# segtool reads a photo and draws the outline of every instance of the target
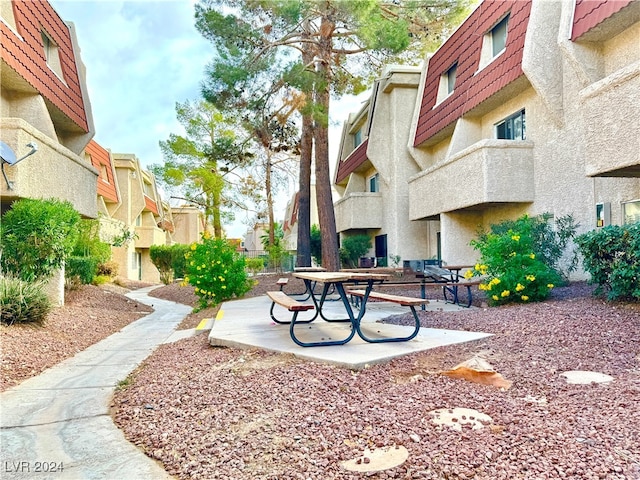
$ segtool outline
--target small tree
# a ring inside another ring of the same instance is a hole
[[[65,259],[72,253],[77,237],[77,226],[81,218],[70,202],[52,199],[47,200],[23,199],[15,202],[3,218],[0,228],[0,238],[2,246],[1,262],[3,271],[9,272],[26,281],[48,278],[64,265]]]
[[[167,285],[172,282],[173,278],[174,250],[171,246],[165,245],[151,245],[149,252],[151,260],[160,273],[160,279],[163,284]]]
[[[340,250],[341,258],[342,262],[349,268],[357,267],[359,258],[365,255],[370,249],[372,245],[371,238],[367,235],[358,235],[347,237],[342,241],[342,246]]]

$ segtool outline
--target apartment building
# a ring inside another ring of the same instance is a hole
[[[0,45],[0,139],[3,143],[3,165],[3,177],[0,181],[0,195],[3,213],[19,198],[54,198],[71,202],[78,212],[86,218],[95,218],[97,214],[96,193],[98,172],[83,155],[83,150],[94,135],[94,129],[91,108],[87,93],[85,73],[73,25],[64,22],[47,2],[18,2],[3,0],[0,4],[0,30],[2,38]],[[64,275],[60,272],[51,282],[51,296],[60,305],[64,300]]]
[[[421,73],[420,67],[388,66],[373,86],[370,98],[363,105],[360,111],[351,115],[343,127],[339,153],[339,160],[335,170],[334,186],[340,197],[335,203],[336,227],[342,238],[353,235],[366,234],[372,238],[373,249],[367,257],[376,257],[378,265],[388,265],[389,255],[404,258],[429,258],[428,239],[438,232],[426,221],[409,221],[409,192],[406,179],[419,172],[419,168],[407,150],[412,117],[416,102]]]
[[[405,148],[416,169],[396,172],[408,192],[408,207],[397,215],[421,226],[414,235],[427,243],[408,253],[411,258],[436,256],[449,263],[468,264],[476,262],[478,254],[469,244],[479,229],[504,220],[547,212],[559,217],[570,213],[580,225],[579,233],[610,223],[620,224],[639,220],[640,204],[640,1],[511,1],[483,1],[442,46],[423,65]],[[392,157],[379,164],[376,156],[381,144],[374,144],[374,130],[370,130],[366,146],[341,155],[336,181],[348,196],[351,178],[362,174],[358,169],[369,165],[353,161],[355,156],[365,154],[371,164],[359,189],[366,193],[369,178],[379,174],[384,180],[388,164],[405,160]],[[382,143],[403,142],[390,121],[380,134]],[[359,215],[364,206],[342,213],[338,200],[337,221],[344,232],[345,215]],[[388,241],[389,254],[400,250],[402,243],[412,239],[399,237],[397,246]],[[391,231],[380,230],[377,235],[387,234],[391,240]],[[349,124],[353,137],[356,124]],[[384,209],[390,200],[383,198]]]
[[[159,283],[160,279],[158,271],[151,260],[149,248],[153,245],[167,245],[167,235],[173,233],[173,223],[170,215],[171,209],[160,200],[154,176],[142,168],[139,159],[133,154],[124,154],[112,153],[115,170],[115,176],[119,189],[121,200],[111,213],[111,218],[127,226],[136,235],[133,240],[120,247],[113,247],[113,260],[120,265],[120,275],[131,280],[138,280],[151,283]]]

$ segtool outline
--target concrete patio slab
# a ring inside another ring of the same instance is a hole
[[[491,336],[487,333],[423,328],[412,341],[376,344],[366,342],[356,336],[346,345],[314,347],[300,347],[291,340],[288,325],[275,324],[268,313],[272,302],[265,296],[251,298],[223,303],[209,335],[209,345],[242,348],[259,348],[275,352],[290,353],[309,360],[333,364],[355,370],[362,369],[369,365],[386,362],[397,357],[442,346],[472,341]],[[413,332],[413,327],[378,323],[381,319],[410,312],[409,308],[386,302],[372,302],[367,305],[367,311],[361,326],[364,333],[372,338],[406,336]],[[302,341],[340,339],[348,337],[351,328],[349,323],[332,323],[317,319],[313,323],[296,325],[296,334]],[[329,302],[325,307],[328,318],[340,318],[345,316],[342,302]],[[470,310],[442,302],[433,301],[426,308],[430,310]],[[283,309],[275,311],[279,318],[289,318],[289,313]],[[303,312],[298,316],[302,320],[310,317],[313,312]]]

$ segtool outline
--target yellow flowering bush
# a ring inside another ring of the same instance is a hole
[[[545,256],[536,256],[536,247],[533,229],[535,223],[526,216],[514,222],[509,222],[510,228],[503,228],[499,225],[491,227],[491,232],[480,232],[478,239],[472,241],[471,245],[481,253],[481,260],[464,276],[468,278],[479,276],[484,277],[486,281],[479,285],[479,289],[487,293],[487,299],[491,305],[499,305],[509,303],[518,303],[545,300],[548,296],[550,291],[561,279],[559,273],[541,259]]]
[[[247,276],[244,257],[236,253],[234,246],[225,240],[212,238],[208,235],[202,235],[202,243],[193,243],[185,255],[186,263],[186,274],[184,278],[183,285],[189,284],[195,287],[194,292],[200,298],[200,309],[215,305],[234,297],[241,297],[251,289],[252,282]]]

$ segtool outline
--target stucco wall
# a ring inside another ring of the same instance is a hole
[[[13,189],[9,190],[4,179],[0,179],[0,192],[3,198],[55,198],[71,202],[76,210],[84,217],[97,218],[97,181],[98,171],[83,159],[41,132],[21,118],[1,118],[0,123],[1,139],[13,148],[19,158],[29,151],[27,143],[35,141],[39,151],[14,166],[5,166],[5,171],[9,180],[13,183]]]

